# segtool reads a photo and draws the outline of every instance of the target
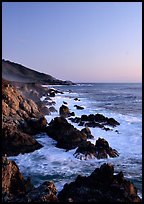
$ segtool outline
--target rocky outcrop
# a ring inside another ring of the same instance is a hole
[[[24,196],[27,190],[26,187],[26,183],[27,183],[23,176],[20,172],[18,167],[15,162],[7,159],[7,157],[2,157],[2,200],[3,202],[7,202],[11,200],[14,200],[16,197],[19,198]]]
[[[115,157],[119,156],[119,152],[118,154],[117,150],[113,149],[110,147],[108,142],[103,138],[98,138],[96,141],[95,145],[90,142],[91,141],[86,141],[80,144],[80,146],[79,146],[74,154],[75,157],[82,160],[92,159],[93,158],[102,159],[110,157],[114,158]]]
[[[3,157],[2,158],[2,202],[14,202],[12,203],[19,202],[57,202],[58,200],[56,196],[57,190],[53,182],[54,181],[46,181],[38,187],[36,189],[31,182],[30,176],[29,178],[28,176],[27,181],[20,172],[18,167],[14,161],[8,160],[6,156],[5,156]]]
[[[30,192],[27,195],[25,201],[28,202],[58,202],[57,195],[56,197],[57,191],[57,190],[53,182],[51,181],[45,181],[43,184],[38,187],[34,189]]]
[[[43,131],[47,124],[45,119],[34,101],[30,99],[26,99],[25,97],[21,95],[20,91],[19,91],[7,81],[3,80],[2,83],[2,151],[3,149],[2,154],[15,155],[19,154],[20,153],[31,152],[42,147],[42,145],[37,142],[32,135]],[[32,127],[32,123],[28,122],[33,119],[35,121],[33,126]]]
[[[69,118],[72,122],[77,123],[78,123],[79,126],[86,126],[95,128],[96,127],[101,128],[107,131],[108,130],[110,130],[110,128],[104,126],[106,125],[112,127],[116,127],[116,126],[121,124],[113,118],[109,118],[104,116],[105,115],[100,114],[96,113],[98,114],[82,115],[81,117]]]
[[[74,126],[67,122],[67,120],[63,117],[57,117],[53,119],[46,128],[46,133],[47,131],[48,136],[52,137],[53,139],[57,141],[57,147],[63,148],[69,150],[78,147],[82,142],[87,140],[87,136],[83,133],[74,127]]]
[[[7,124],[3,124],[2,131],[2,154],[7,154],[8,156],[15,155],[15,156],[19,154],[20,153],[24,153],[33,152],[33,151],[38,149],[42,147],[44,147],[39,143],[31,136],[25,133],[18,129],[16,125],[9,123],[5,123]]]
[[[3,59],[2,62],[2,78],[6,79],[6,80],[18,82],[31,83],[33,82],[34,83],[48,84],[67,85],[71,85],[76,84],[70,81],[65,81],[59,80],[55,78],[50,75],[42,73],[39,72],[32,69],[26,67],[20,64],[16,63],[6,60]]]
[[[59,192],[58,197],[59,201],[62,202],[114,202],[141,202],[141,200],[137,193],[137,190],[132,182],[129,181],[124,178],[123,172],[119,172],[118,174],[114,175],[114,167],[112,164],[108,164],[104,163],[100,168],[96,168],[88,177],[79,175],[74,182],[72,182],[69,184],[65,184],[63,189]]]

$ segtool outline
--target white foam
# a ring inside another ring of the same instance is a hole
[[[140,180],[142,171],[141,169],[142,141],[142,134],[140,130],[142,130],[142,125],[140,117],[128,116],[111,112],[100,108],[95,109],[89,105],[93,102],[81,97],[79,101],[75,101],[74,98],[79,97],[77,93],[64,92],[64,94],[57,94],[53,99],[57,112],[53,112],[49,115],[46,116],[48,123],[55,117],[59,116],[59,109],[65,100],[66,101],[71,112],[75,112],[75,116],[79,117],[83,114],[88,115],[92,113],[94,114],[98,113],[102,114],[107,117],[112,117],[118,121],[121,124],[113,129],[113,131],[105,131],[99,128],[90,128],[93,136],[94,134],[94,139],[89,139],[94,145],[98,137],[104,138],[108,141],[110,146],[115,149],[120,153],[119,157],[103,159],[99,160],[94,158],[87,160],[81,160],[74,157],[74,153],[76,149],[66,152],[65,150],[61,149],[55,147],[56,143],[57,142],[50,138],[45,134],[41,135],[37,135],[37,139],[44,147],[31,153],[25,154],[23,155],[21,154],[15,157],[9,157],[14,160],[15,160],[19,167],[22,173],[27,176],[29,173],[32,177],[32,178],[36,185],[46,180],[50,179],[54,181],[56,186],[58,190],[61,190],[64,184],[68,182],[74,181],[78,174],[84,175],[88,175],[97,167],[98,167],[105,162],[110,162],[114,164],[116,172],[123,171],[125,176],[132,175],[133,178],[137,176]],[[69,119],[68,122],[74,125],[77,129],[81,130],[83,128],[76,123],[72,123]],[[86,107],[82,110],[77,110],[74,106],[75,105],[83,106]],[[114,131],[118,129],[119,135]],[[133,166],[137,161],[139,164]]]

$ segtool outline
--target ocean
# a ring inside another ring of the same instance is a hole
[[[47,180],[53,180],[59,192],[63,188],[64,184],[74,181],[79,174],[86,176],[90,175],[96,168],[101,166],[104,163],[111,163],[114,165],[115,173],[123,171],[125,178],[133,182],[138,190],[138,194],[142,197],[142,83],[78,83],[80,84],[67,86],[62,85],[48,86],[64,92],[64,94],[58,94],[51,99],[56,102],[55,107],[57,111],[46,116],[48,123],[55,117],[59,116],[59,109],[63,102],[64,101],[68,103],[68,106],[71,112],[75,111],[75,116],[80,116],[84,114],[95,114],[97,113],[102,114],[107,117],[112,117],[118,121],[120,125],[112,129],[112,131],[106,131],[99,128],[90,128],[94,139],[89,139],[94,145],[96,140],[99,137],[106,139],[111,147],[115,149],[119,152],[119,157],[114,158],[100,159],[80,160],[74,157],[73,155],[76,149],[71,150],[67,152],[63,149],[55,148],[56,142],[45,134],[36,135],[38,142],[45,146],[44,147],[31,153],[20,154],[17,156],[8,157],[16,162],[25,177],[31,176],[32,182],[36,187],[40,184]],[[80,130],[83,128],[76,123],[73,123],[69,120],[67,120]],[[79,105],[85,108],[82,110],[78,110],[73,105]],[[75,101],[76,96],[81,101]],[[44,100],[45,96],[40,99]],[[115,131],[118,130],[119,134]]]

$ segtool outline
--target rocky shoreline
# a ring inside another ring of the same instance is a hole
[[[25,180],[18,167],[15,162],[7,160],[7,156],[17,155],[20,153],[26,153],[31,152],[42,147],[42,145],[38,143],[34,136],[39,133],[47,133],[47,135],[57,141],[56,147],[62,148],[68,151],[72,149],[77,148],[74,155],[77,159],[85,160],[93,158],[100,159],[110,157],[115,157],[119,156],[119,152],[111,147],[108,142],[103,138],[99,138],[97,139],[94,146],[88,139],[93,137],[90,130],[90,127],[100,128],[106,131],[111,129],[106,126],[113,127],[121,124],[113,118],[108,118],[100,114],[82,115],[78,119],[77,115],[74,119],[75,113],[71,113],[66,103],[57,110],[55,109],[53,100],[51,99],[58,93],[63,93],[53,89],[48,89],[41,86],[41,84],[29,83],[14,83],[3,80],[2,83],[2,156],[2,192],[3,202],[34,202],[38,201],[43,202],[81,202],[85,201],[90,202],[94,201],[95,202],[108,200],[111,202],[115,201],[118,202],[141,202],[133,183],[126,181],[122,173],[119,173],[116,177],[114,174],[114,167],[110,164],[102,165],[99,170],[95,170],[89,178],[79,176],[76,180],[74,184],[69,184],[65,185],[62,191],[57,194],[56,188],[53,182],[49,181],[45,182],[37,188],[33,186],[29,179]],[[48,125],[44,115],[48,115],[55,111],[59,111],[59,117],[54,118]],[[81,131],[75,128],[68,120],[75,122],[84,127]],[[41,101],[40,97],[45,96],[47,100]],[[84,108],[76,105],[76,108],[81,110]],[[16,185],[19,189],[14,189]],[[87,200],[84,199],[86,195]]]

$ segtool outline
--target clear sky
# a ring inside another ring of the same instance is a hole
[[[107,2],[66,2],[2,2],[2,59],[9,60],[18,63],[35,70],[52,75],[56,78],[64,80],[70,80],[74,82],[142,82],[142,2]]]

